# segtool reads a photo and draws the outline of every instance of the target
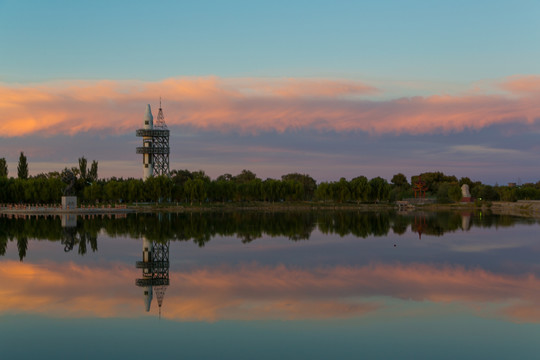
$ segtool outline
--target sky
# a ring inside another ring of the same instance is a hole
[[[203,170],[213,178],[225,173],[237,174],[247,168],[263,179],[293,172],[308,173],[320,182],[360,176],[390,178],[398,172],[410,176],[427,171],[436,171],[493,184],[540,181],[540,47],[539,1],[218,1],[95,1],[89,2],[0,0],[0,157],[7,158],[10,175],[15,176],[20,151],[27,155],[31,175],[76,166],[79,156],[99,162],[99,177],[142,177],[142,156],[135,153],[142,139],[135,137],[135,129],[142,127],[146,104],[150,104],[156,117],[160,99],[171,136],[171,169]]]

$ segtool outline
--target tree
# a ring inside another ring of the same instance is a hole
[[[18,172],[18,178],[21,179],[28,179],[28,166],[27,159],[23,152],[20,153],[20,154],[18,166],[17,168]]]
[[[193,175],[192,174],[189,170],[185,169],[186,170],[174,170],[170,171],[171,177],[175,185],[180,185],[180,186],[184,185],[185,182],[191,179],[193,179]]]
[[[98,162],[94,160],[93,159],[90,170],[88,173],[88,175],[87,179],[89,182],[93,182],[97,181],[98,177]]]
[[[222,175],[221,175],[215,180],[220,181],[231,181],[233,180],[233,176],[231,174],[227,173]]]
[[[333,193],[334,199],[335,200],[341,203],[346,202],[351,198],[351,192],[349,186],[349,182],[343,177],[341,178],[340,178],[339,182],[335,182],[331,184],[331,188],[333,189]]]
[[[8,176],[8,168],[7,163],[5,158],[0,158],[0,178],[7,178]]]
[[[201,180],[205,183],[209,183],[211,180],[209,176],[207,175],[206,174],[204,170],[199,170],[191,173],[194,180],[196,179],[200,179]]]
[[[85,181],[86,181],[87,177],[87,159],[83,157],[78,159],[79,165],[80,178]]]
[[[312,177],[306,174],[292,173],[281,176],[283,182],[290,181],[296,181],[303,185],[304,194],[305,200],[310,200],[313,198],[315,191],[317,187],[316,182]]]
[[[256,174],[248,170],[244,169],[242,172],[234,177],[235,182],[239,183],[237,184],[242,184],[247,183],[253,180],[257,179]]]
[[[390,187],[387,181],[381,177],[377,177],[370,180],[369,183],[370,194],[369,199],[372,201],[378,202],[382,200],[388,200],[389,190],[390,192]]]
[[[189,180],[184,184],[185,191],[190,201],[190,203],[192,206],[194,201],[199,201],[199,205],[206,197],[206,183],[202,179],[198,178],[199,179]]]
[[[391,182],[395,187],[404,188],[408,187],[410,186],[405,175],[401,173],[397,173],[399,174],[396,174],[392,177]]]
[[[444,182],[439,184],[437,194],[437,201],[441,203],[458,202],[462,196],[461,189],[457,183]]]
[[[315,197],[319,200],[326,201],[331,197],[330,190],[330,186],[328,182],[323,182],[318,185],[316,190],[315,193]]]
[[[278,180],[277,180],[269,178],[262,183],[262,188],[263,196],[265,201],[272,201],[270,202],[278,201],[280,200],[279,195],[281,184],[282,183]]]
[[[352,179],[350,183],[351,191],[352,191],[353,199],[357,201],[357,203],[368,200],[369,190],[369,186],[368,179],[364,176],[359,176]]]
[[[427,172],[420,174],[422,181],[424,181],[429,191],[433,194],[437,194],[439,185],[445,182],[452,183],[457,183],[458,179],[453,175],[449,176],[441,172]],[[411,183],[416,183],[419,177],[414,175],[411,179]]]
[[[455,202],[459,202],[462,198],[462,192],[460,186],[457,184],[452,184],[449,189],[448,192],[449,199]]]

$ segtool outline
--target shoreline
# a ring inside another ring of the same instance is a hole
[[[99,208],[85,208],[67,209],[40,207],[20,208],[16,209],[0,208],[0,214],[45,215],[62,215],[66,214],[79,215],[114,214],[142,213],[195,212],[240,211],[278,211],[282,212],[295,211],[398,211],[398,206],[394,204],[345,204],[313,203],[307,202],[305,203],[273,203],[220,204],[202,205],[158,205],[154,204],[136,205],[125,205],[121,207]],[[447,204],[430,204],[418,205],[408,208],[402,212],[429,211],[470,211],[479,210],[490,211],[495,214],[534,218],[540,219],[540,200],[521,200],[516,202],[507,202],[499,201],[486,204],[480,207],[473,203]]]

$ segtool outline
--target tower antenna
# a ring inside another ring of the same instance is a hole
[[[155,128],[162,129],[167,129],[161,104],[161,96],[160,98],[160,104],[159,108],[156,122],[154,126]]]

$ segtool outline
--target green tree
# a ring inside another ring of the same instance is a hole
[[[171,177],[175,185],[183,185],[187,180],[192,179],[193,179],[193,175],[192,174],[189,170],[185,169],[186,170],[172,170],[171,173]]]
[[[291,173],[282,176],[282,181],[286,182],[287,181],[295,181],[302,184],[304,193],[304,200],[310,200],[313,198],[315,191],[317,187],[316,182],[312,177],[306,174]]]
[[[330,186],[328,182],[321,182],[317,187],[316,191],[315,192],[315,196],[317,200],[326,202],[331,196]]]
[[[83,157],[78,159],[79,165],[80,178],[85,181],[87,180],[87,159]]]
[[[513,187],[511,188],[507,186],[503,186],[501,187],[497,187],[496,190],[498,194],[501,201],[504,201],[513,202],[517,201],[517,188]]]
[[[198,201],[200,205],[206,197],[207,193],[207,188],[205,182],[201,178],[197,179],[189,180],[184,184],[185,191],[190,201],[190,203],[192,206],[194,201]]]
[[[203,182],[208,183],[212,180],[210,178],[203,170],[199,170],[191,173],[193,179],[201,179]]]
[[[289,180],[285,181],[282,181],[282,188],[284,192],[284,196],[286,200],[291,201],[298,201],[303,199],[305,195],[304,190],[302,183],[299,182],[295,180]]]
[[[405,175],[401,173],[397,173],[399,174],[396,174],[392,177],[391,182],[395,187],[403,188],[407,188],[410,186]]]
[[[273,179],[268,178],[262,183],[262,187],[263,197],[265,201],[272,201],[270,202],[279,201],[280,199],[280,193],[281,181]]]
[[[370,190],[370,194],[369,199],[372,201],[377,202],[385,200],[388,200],[388,196],[390,191],[390,186],[386,180],[380,177],[376,177],[369,181]]]
[[[7,178],[8,176],[8,168],[7,163],[5,158],[0,158],[0,178]]]
[[[242,172],[234,177],[234,181],[239,184],[244,184],[256,179],[257,179],[256,174],[248,170],[244,169]]]
[[[361,202],[367,201],[369,196],[369,184],[368,179],[364,176],[359,176],[351,179],[350,186],[351,190],[353,199],[357,201],[358,205]]]
[[[461,189],[457,183],[444,182],[439,184],[437,194],[437,201],[440,203],[459,202],[462,196]]]
[[[233,180],[233,176],[231,174],[227,173],[222,175],[221,175],[215,180],[220,181],[231,181]]]
[[[337,201],[341,203],[349,201],[351,197],[351,193],[349,185],[349,182],[343,177],[337,182],[335,182],[331,184],[332,193],[335,201]]]
[[[133,203],[139,201],[143,198],[142,197],[144,187],[144,183],[142,180],[138,179],[130,179],[128,180],[127,195],[127,201]]]
[[[28,166],[27,159],[23,152],[20,153],[20,154],[18,166],[17,168],[18,172],[18,178],[21,179],[28,179]]]
[[[495,201],[499,200],[499,195],[492,186],[488,185],[478,185],[476,183],[471,193],[472,197],[476,199],[490,201]],[[519,195],[518,198],[519,200]]]
[[[98,180],[98,162],[94,160],[93,159],[90,170],[87,175],[87,181],[91,182],[92,183]]]
[[[451,183],[457,183],[458,179],[454,176],[448,176],[441,172],[426,172],[421,174],[420,173],[421,179],[425,182],[429,192],[433,194],[437,194],[439,185],[446,182]],[[410,179],[413,184],[417,182],[419,176],[414,176]]]
[[[449,189],[448,191],[448,195],[451,201],[458,202],[461,200],[462,196],[462,192],[460,187],[458,184],[452,183],[454,184],[451,184]]]

